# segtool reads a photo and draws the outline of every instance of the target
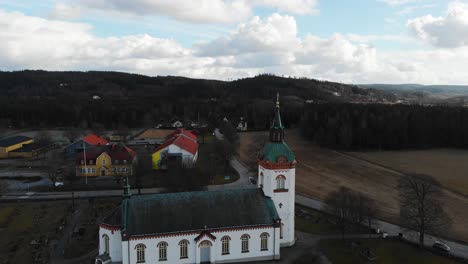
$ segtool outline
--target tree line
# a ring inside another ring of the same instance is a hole
[[[468,109],[463,107],[404,105],[360,104],[342,104],[326,103],[324,104],[314,104],[307,107],[301,117],[300,126],[302,135],[322,146],[347,150],[383,150],[416,149],[440,147],[468,148]]]
[[[132,128],[150,126],[175,118],[184,121],[203,121],[216,124],[225,117],[234,122],[243,117],[247,120],[249,129],[258,130],[267,129],[273,116],[272,110],[276,93],[280,92],[284,118],[290,124],[297,124],[306,100],[317,102],[347,102],[356,97],[391,97],[391,94],[371,89],[363,89],[353,85],[307,79],[284,78],[272,75],[265,75],[228,82],[167,76],[150,77],[141,75],[115,72],[57,72],[35,71],[20,71],[16,72],[0,72],[0,128],[31,128],[72,127],[86,129],[99,128],[114,129],[127,126]],[[100,99],[92,99],[96,95]],[[339,93],[340,97],[333,94]]]

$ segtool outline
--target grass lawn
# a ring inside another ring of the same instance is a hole
[[[216,137],[214,135],[208,134],[204,136],[204,140],[202,136],[198,136],[197,139],[198,143],[201,144],[214,142],[216,141]]]
[[[328,219],[331,219],[331,216],[319,211],[306,207],[300,206],[296,204],[296,211],[300,211],[305,212],[304,215],[298,214],[295,219],[295,229],[303,232],[315,234],[329,234],[338,233],[336,226],[329,222]]]
[[[361,242],[364,248],[368,247],[371,252],[375,254],[378,258],[372,263],[387,264],[410,264],[414,263],[437,264],[450,264],[459,263],[452,260],[432,253],[428,251],[418,249],[417,247],[406,243],[395,240],[373,239],[363,239],[354,241]],[[318,243],[320,248],[334,264],[350,264],[369,263],[367,260],[360,256],[357,252],[353,252],[351,248],[347,246],[344,241],[332,239],[334,240],[322,240]]]
[[[317,264],[321,263],[319,257],[316,255],[310,252],[307,252],[292,262],[294,264]]]
[[[340,231],[334,223],[333,225],[334,218],[330,215],[323,212],[306,207],[302,206],[296,204],[296,209],[295,228],[300,231],[313,234],[340,234]],[[351,233],[355,234],[360,233],[368,233],[367,228],[363,226],[358,226],[356,225],[346,232],[347,234]]]
[[[225,179],[225,175],[223,174],[217,174],[214,179],[214,185],[217,185],[231,183],[236,181],[239,179],[239,175],[234,171],[231,171],[231,173],[225,174],[230,176],[230,179],[228,180]]]
[[[47,264],[49,248],[45,243],[46,238],[49,242],[58,235],[55,231],[65,216],[68,204],[65,202],[50,202],[46,203],[38,203],[2,204],[0,211],[0,220],[4,229],[0,230],[0,255],[0,259],[6,261],[5,263],[33,263],[33,259],[41,259]],[[41,244],[36,247],[32,247],[29,243],[33,240],[37,240]]]
[[[226,162],[221,159],[223,153],[217,153],[218,150],[215,146],[215,142],[211,142],[213,143],[201,144],[199,147],[199,152],[197,161],[197,165],[202,169],[203,173],[214,174],[212,184],[218,185],[222,184],[226,184],[234,182],[239,179],[238,173],[228,164],[226,168]],[[225,180],[225,176],[230,176],[230,180]]]
[[[0,227],[3,227],[7,222],[10,216],[14,211],[14,208],[11,206],[5,206],[0,208]]]

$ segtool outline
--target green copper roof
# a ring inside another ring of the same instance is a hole
[[[288,162],[292,162],[295,160],[295,156],[288,146],[285,142],[271,142],[267,144],[266,144],[259,154],[259,158],[264,161],[267,160],[271,162],[277,162],[277,158],[281,156],[285,156],[287,158]]]
[[[280,219],[272,200],[264,195],[260,189],[239,189],[237,190],[226,190],[199,192],[185,192],[134,196],[130,199],[123,200],[128,202],[128,217],[125,230],[128,236],[132,236],[202,230],[206,228],[210,229],[262,225],[271,225]],[[100,222],[113,226],[123,226],[125,220],[119,217],[122,210],[116,210]]]
[[[275,113],[275,117],[272,124],[271,128],[276,129],[284,129],[284,127],[281,120],[280,111],[279,105],[277,105]]]

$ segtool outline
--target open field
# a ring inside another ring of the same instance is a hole
[[[294,152],[297,158],[296,175],[296,192],[308,195],[324,200],[330,192],[337,190],[340,186],[344,186],[366,194],[378,203],[378,216],[388,222],[399,223],[399,201],[398,182],[403,173],[367,161],[348,154],[318,147],[312,143],[301,138],[298,131],[289,129],[286,133],[286,141]],[[446,205],[445,210],[453,222],[447,236],[460,241],[468,242],[468,230],[465,225],[468,218],[468,198],[464,196],[449,190],[444,190],[441,200]],[[247,164],[252,164],[252,158],[249,152],[256,141],[263,141],[258,139],[259,134],[266,136],[267,132],[240,133],[240,145],[239,154],[241,161]],[[433,166],[438,166],[435,160]],[[438,162],[442,164],[443,160]]]
[[[430,175],[441,183],[445,187],[464,194],[468,194],[468,151],[452,149],[434,149],[430,150],[410,151],[395,151],[373,152],[350,152],[350,154],[368,161],[406,173],[414,173]]]
[[[1,204],[0,209],[0,237],[3,237],[0,241],[0,255],[5,262],[0,263],[39,263],[48,262],[49,256],[49,252],[48,243],[59,236],[58,230],[62,223],[66,215],[68,203],[64,202],[53,202],[45,204],[36,203],[22,204]],[[37,241],[37,244],[30,242]]]
[[[360,248],[368,249],[378,258],[372,263],[383,264],[411,264],[415,263],[436,264],[452,264],[459,263],[443,256],[436,255],[426,250],[419,250],[416,246],[395,240],[373,239],[362,239],[354,241],[362,246]],[[323,240],[318,243],[320,248],[334,264],[358,264],[371,263],[360,256],[357,249],[353,251],[351,247],[346,246],[346,243],[338,239],[339,240]]]

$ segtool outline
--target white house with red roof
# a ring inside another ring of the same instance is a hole
[[[156,170],[163,169],[167,168],[167,160],[171,158],[180,159],[183,166],[188,167],[192,167],[196,161],[198,157],[198,148],[197,137],[189,131],[182,129],[178,129],[172,133],[167,136],[167,140],[161,145],[158,147],[152,155],[152,167]]]
[[[87,148],[94,146],[103,146],[107,144],[108,142],[106,139],[94,133],[92,133],[82,138],[77,140],[64,148],[64,152],[70,154],[78,153],[83,151],[86,147]]]

